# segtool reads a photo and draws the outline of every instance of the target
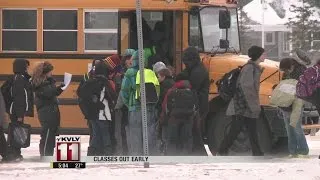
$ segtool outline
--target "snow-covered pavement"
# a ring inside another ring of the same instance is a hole
[[[155,179],[170,179],[174,180],[187,179],[208,179],[212,180],[225,179],[242,179],[251,180],[278,179],[285,180],[287,179],[320,180],[320,161],[318,157],[320,153],[320,135],[318,132],[317,136],[307,136],[310,152],[313,158],[305,159],[299,159],[277,158],[262,160],[256,160],[245,156],[241,157],[248,162],[240,161],[235,161],[235,163],[230,163],[233,157],[224,157],[226,162],[199,164],[185,164],[157,165],[151,163],[150,168],[145,168],[141,165],[107,164],[96,164],[88,163],[86,169],[50,169],[50,163],[39,162],[33,157],[38,155],[38,149],[39,135],[33,135],[30,148],[23,149],[24,161],[19,163],[0,164],[0,180],[33,180],[66,179],[70,180],[89,179],[96,179],[109,178],[114,180],[131,179],[144,179],[148,180]],[[88,136],[82,136],[82,155],[86,154],[86,148],[88,144]]]

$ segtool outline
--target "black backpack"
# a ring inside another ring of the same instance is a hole
[[[190,117],[194,115],[197,109],[197,99],[194,93],[191,89],[187,88],[184,89],[180,89],[176,88],[178,89],[173,89],[171,93],[168,96],[166,112],[167,115],[172,117],[179,118],[185,118]]]
[[[227,73],[219,80],[216,83],[218,91],[219,94],[222,99],[228,102],[229,101],[232,99],[236,91],[236,89],[237,81],[242,69],[245,65],[243,66],[239,66],[238,68],[234,69]]]
[[[13,101],[12,92],[12,88],[14,80],[14,77],[12,76],[10,77],[5,81],[1,87],[1,91],[4,99],[6,110],[7,113],[10,114],[10,108]]]
[[[85,74],[83,79],[81,83],[79,85],[77,89],[78,103],[81,111],[85,118],[88,119],[88,111],[86,105],[87,104],[85,98],[83,97],[82,88],[85,84],[88,79],[89,79],[89,75],[87,74]]]

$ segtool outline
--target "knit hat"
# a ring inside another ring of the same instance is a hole
[[[166,65],[162,62],[158,62],[153,65],[153,70],[156,74],[157,73],[161,70],[163,69],[167,69]]]
[[[253,61],[257,61],[261,56],[264,52],[265,50],[261,47],[257,46],[254,46],[250,47],[248,51],[248,55],[251,59]]]
[[[114,55],[110,56],[105,59],[105,63],[107,64],[111,71],[112,71],[118,66],[120,66],[121,61],[119,56],[117,55]]]

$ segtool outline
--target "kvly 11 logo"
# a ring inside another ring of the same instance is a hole
[[[80,161],[81,150],[80,145],[80,137],[74,137],[68,136],[70,137],[57,137],[56,140],[56,161],[58,162],[65,161],[63,162],[70,161]]]

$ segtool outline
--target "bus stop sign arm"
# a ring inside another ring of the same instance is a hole
[[[140,78],[141,106],[142,120],[143,140],[143,146],[144,156],[148,156],[148,135],[147,116],[146,101],[145,84],[144,65],[143,41],[142,26],[142,21],[141,4],[141,0],[136,0],[136,12],[137,30],[138,44],[139,64]],[[149,163],[145,162],[143,167],[148,168],[149,167]]]

